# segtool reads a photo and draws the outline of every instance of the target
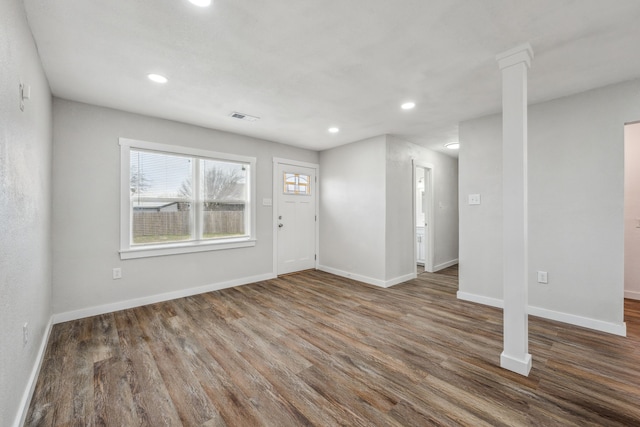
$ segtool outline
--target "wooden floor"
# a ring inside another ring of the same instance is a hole
[[[296,426],[300,425],[397,426],[458,425],[484,426],[554,425],[640,425],[640,301],[625,301],[628,338],[619,337],[531,317],[529,342],[534,365],[528,379],[498,367],[502,347],[502,311],[456,299],[457,271],[454,267],[443,274],[421,273],[417,279],[384,290],[313,270],[268,281],[55,325],[28,415],[28,426],[225,426]]]

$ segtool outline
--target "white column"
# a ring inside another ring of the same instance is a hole
[[[528,324],[527,305],[528,295],[527,230],[528,224],[527,209],[527,73],[533,54],[531,46],[527,43],[496,56],[503,77],[503,270],[504,302],[503,322],[504,334],[504,349],[501,355],[501,367],[528,377],[532,361],[531,356],[528,352]]]

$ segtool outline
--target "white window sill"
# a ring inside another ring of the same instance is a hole
[[[190,253],[241,248],[248,247],[252,247],[256,245],[256,239],[243,238],[245,239],[228,239],[221,241],[204,241],[171,244],[149,245],[120,250],[120,256],[121,260],[151,257]]]

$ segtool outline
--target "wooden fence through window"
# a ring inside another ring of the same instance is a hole
[[[143,236],[181,236],[190,234],[190,211],[179,211],[175,212],[133,212],[133,238]],[[214,235],[236,235],[245,233],[244,220],[244,211],[237,210],[235,211],[205,211],[203,214],[203,234],[207,237]]]

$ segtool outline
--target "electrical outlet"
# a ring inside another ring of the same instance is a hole
[[[121,268],[113,268],[113,278],[114,280],[123,278],[122,277],[122,272]]]
[[[548,284],[548,273],[544,271],[538,271],[537,274],[537,279],[538,283]]]
[[[28,322],[23,325],[23,346],[26,346],[29,340],[29,333],[28,326]]]

